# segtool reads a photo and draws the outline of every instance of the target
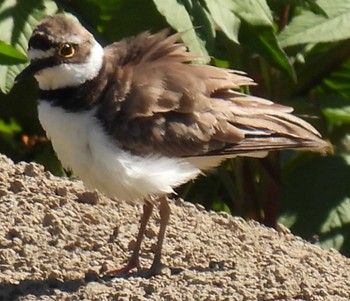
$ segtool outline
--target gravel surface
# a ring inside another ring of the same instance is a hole
[[[172,214],[164,246],[163,262],[170,267],[164,275],[146,279],[133,274],[127,278],[116,278],[98,277],[108,270],[124,266],[135,242],[141,208],[121,202],[112,201],[95,192],[86,192],[80,181],[58,178],[43,170],[41,165],[22,163],[15,165],[7,158],[0,155],[0,213],[1,217],[0,238],[0,300],[213,300],[343,300],[350,301],[350,261],[334,250],[327,251],[314,246],[291,234],[286,230],[281,233],[254,223],[222,213],[207,212],[201,207],[178,200],[171,201]],[[141,264],[147,268],[152,262],[158,227],[158,216],[154,216],[150,223],[142,250]]]

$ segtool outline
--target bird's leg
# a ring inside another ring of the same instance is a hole
[[[137,237],[136,244],[131,257],[127,266],[128,266],[132,267],[130,269],[137,267],[138,270],[140,270],[139,257],[141,246],[144,236],[147,224],[152,214],[153,208],[153,204],[146,202],[143,207],[143,213],[141,219],[139,231]]]
[[[139,257],[141,245],[145,233],[146,227],[146,226],[151,216],[153,209],[154,205],[148,202],[146,202],[143,206],[143,213],[141,218],[139,231],[138,233],[135,247],[129,261],[125,267],[121,269],[114,270],[107,272],[107,275],[112,276],[122,276],[126,274],[131,270],[135,268],[139,269],[140,271]]]
[[[158,240],[155,253],[154,259],[152,265],[150,269],[151,274],[157,274],[161,273],[162,266],[161,261],[161,259],[162,247],[165,235],[166,228],[168,223],[171,211],[168,202],[167,198],[164,196],[159,198],[159,202],[160,224],[160,229],[158,235]]]

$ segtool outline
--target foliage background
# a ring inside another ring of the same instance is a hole
[[[37,119],[36,104],[36,83],[32,80],[14,86],[14,78],[27,62],[26,55],[27,41],[34,26],[46,15],[62,11],[75,14],[103,45],[148,29],[153,32],[169,26],[175,31],[187,31],[183,39],[191,50],[202,55],[204,60],[214,65],[242,70],[248,73],[259,85],[246,91],[294,107],[296,113],[314,125],[333,146],[333,153],[323,157],[317,154],[288,152],[274,153],[263,159],[241,158],[225,162],[220,168],[206,176],[179,188],[179,193],[187,200],[202,203],[209,209],[224,210],[248,218],[253,218],[269,226],[278,227],[277,222],[283,223],[296,234],[324,247],[333,247],[350,257],[350,61],[350,0],[134,0],[1,0],[0,8],[0,151],[16,161],[22,160],[39,162],[55,174],[65,175]]]

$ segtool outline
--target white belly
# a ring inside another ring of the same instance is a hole
[[[123,150],[110,140],[108,136],[103,132],[103,128],[95,117],[93,111],[74,113],[68,113],[60,107],[53,107],[49,102],[41,101],[38,106],[39,118],[44,129],[51,140],[58,157],[65,168],[69,168],[90,188],[97,189],[109,197],[133,201],[139,201],[150,196],[163,195],[173,192],[173,188],[194,178],[199,174],[200,170],[184,159],[155,156],[141,157],[133,155]]]

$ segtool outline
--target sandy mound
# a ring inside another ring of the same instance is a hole
[[[99,279],[98,275],[109,269],[123,266],[129,256],[137,230],[141,208],[122,203],[114,202],[94,192],[85,192],[81,182],[54,177],[38,165],[22,163],[15,165],[4,156],[0,156],[0,213],[1,217],[0,240],[0,300],[215,300],[350,300],[350,260],[333,251],[326,251],[312,245],[289,233],[279,233],[253,222],[249,222],[220,213],[207,212],[201,207],[178,200],[172,202],[172,215],[164,247],[164,263],[173,268],[172,273],[147,279],[135,275],[125,279]],[[151,221],[142,251],[142,264],[147,267],[152,261],[158,226],[157,217]]]

